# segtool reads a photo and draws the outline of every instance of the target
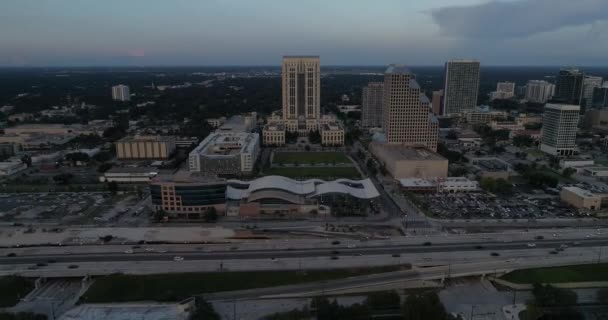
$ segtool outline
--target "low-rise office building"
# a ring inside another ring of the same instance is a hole
[[[425,148],[408,147],[392,144],[386,144],[373,141],[370,145],[370,150],[391,175],[394,179],[415,178],[446,178],[448,173],[448,160],[435,152]]]
[[[115,143],[117,158],[120,160],[131,160],[154,159],[169,159],[176,150],[176,139],[172,136],[130,136],[119,140]]]
[[[216,131],[205,138],[189,155],[189,170],[192,172],[199,172],[202,174],[211,176],[222,175],[231,175],[250,174],[254,168],[260,152],[260,145],[259,134],[255,133],[248,133],[220,132]]]
[[[101,176],[99,178],[100,182],[132,183],[141,184],[149,183],[154,177],[158,175],[158,169],[153,167],[115,167],[117,168],[112,168],[107,171]]]
[[[219,216],[226,213],[226,190],[227,186],[225,180],[207,177],[191,172],[180,171],[172,175],[160,175],[151,180],[150,186],[151,200],[155,210],[167,213],[170,219],[187,220],[201,220],[205,218],[205,214],[213,207]]]
[[[593,193],[578,187],[563,187],[560,193],[560,197],[562,201],[574,207],[592,210],[599,210],[601,207],[602,199],[602,195]]]

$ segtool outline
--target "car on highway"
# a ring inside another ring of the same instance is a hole
[[[272,257],[271,260],[273,262],[278,262],[279,261],[276,257]]]
[[[536,244],[532,243],[528,243],[527,246],[528,247],[533,248],[531,247],[536,247]]]
[[[133,250],[125,250],[124,253],[127,254],[132,254],[133,252]]]
[[[79,266],[74,264],[73,265],[69,265],[68,268],[71,269],[75,269],[79,268]]]
[[[173,260],[176,261],[183,261],[184,259],[184,258],[180,256],[177,256],[173,257]]]
[[[12,252],[10,253],[9,253],[5,256],[10,257],[16,257],[16,253]]]
[[[392,257],[396,258],[400,257],[400,254],[396,253],[391,255],[393,256]]]

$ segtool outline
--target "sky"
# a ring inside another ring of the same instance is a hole
[[[450,58],[477,58],[485,65],[608,66],[608,0],[169,0],[0,0],[0,66],[80,66],[279,65],[282,55],[319,55],[323,65],[383,65],[394,63],[413,65],[440,65]]]

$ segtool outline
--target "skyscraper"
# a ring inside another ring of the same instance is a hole
[[[444,105],[443,113],[450,116],[473,111],[477,105],[480,77],[480,62],[476,60],[452,60],[445,63],[445,69]]]
[[[284,56],[282,64],[282,97],[283,115],[288,131],[305,131],[316,130],[318,120],[320,116],[320,58],[317,56]]]
[[[112,96],[113,100],[122,101],[129,101],[130,99],[129,87],[121,84],[122,85],[113,86],[112,89]]]
[[[382,116],[383,96],[383,92],[384,84],[381,82],[373,82],[362,88],[362,95],[362,125],[365,127],[378,127],[382,126]]]
[[[432,110],[433,114],[438,115],[442,115],[443,113],[442,107],[443,107],[444,92],[443,90],[439,90],[437,91],[433,91],[432,100]]]
[[[566,104],[581,105],[583,83],[584,79],[584,73],[577,69],[564,69],[559,72],[556,82],[555,94],[553,98],[555,101]]]
[[[593,108],[593,104],[594,90],[597,88],[601,88],[603,83],[603,78],[595,76],[585,76],[583,82],[583,88],[581,108],[583,110],[589,110]]]
[[[555,89],[555,85],[543,80],[529,80],[526,87],[525,99],[530,102],[537,103],[546,103],[554,94]]]
[[[321,135],[321,145],[334,146],[343,145],[345,134],[344,128],[334,115],[329,114],[321,115],[320,108],[320,58],[316,56],[284,56],[282,63],[282,116],[274,114],[267,119],[267,123],[263,129],[263,144],[268,145],[285,145],[287,133],[294,133],[300,136],[306,136],[315,130]]]
[[[594,91],[593,98],[593,102],[592,104],[594,109],[603,109],[608,108],[608,82],[604,82],[604,84],[599,88],[595,88]]]
[[[558,156],[568,156],[576,154],[577,151],[576,138],[580,109],[578,105],[559,104],[547,103],[544,108],[543,119],[541,145],[541,151]]]
[[[430,112],[430,101],[421,90],[420,86],[415,79],[415,75],[406,67],[398,65],[392,65],[385,71],[384,82],[383,115],[383,127],[385,131],[387,142],[390,144],[399,144],[407,146],[421,146],[426,147],[434,151],[437,149],[438,129],[438,122],[434,115]]]

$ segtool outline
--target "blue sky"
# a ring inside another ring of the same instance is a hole
[[[0,66],[177,65],[278,65],[283,54],[319,54],[324,65],[383,65],[391,63],[402,63],[412,65],[438,65],[451,58],[477,58],[487,65],[608,65],[608,0],[203,0],[1,0],[0,5]]]

